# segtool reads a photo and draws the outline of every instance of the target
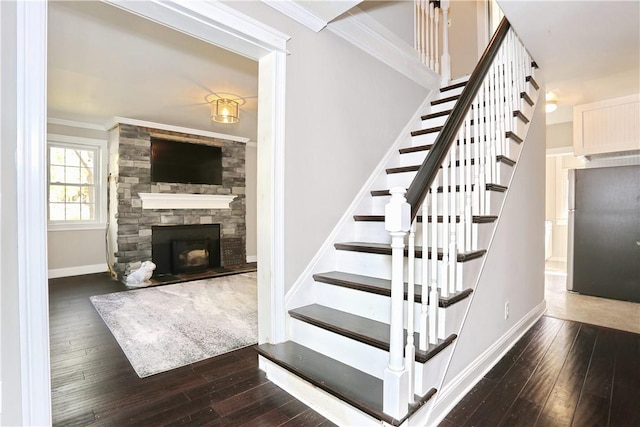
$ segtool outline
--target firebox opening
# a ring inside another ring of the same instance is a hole
[[[189,273],[202,271],[209,268],[209,239],[196,239],[194,240],[172,240],[172,271],[174,274],[183,273]]]

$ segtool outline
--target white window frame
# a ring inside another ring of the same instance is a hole
[[[94,173],[95,181],[95,211],[96,215],[94,220],[60,220],[54,221],[48,220],[48,231],[69,231],[82,230],[105,229],[107,216],[107,193],[108,189],[106,176],[107,170],[107,141],[105,140],[56,134],[47,134],[47,209],[49,209],[49,169],[50,171],[49,148],[50,145],[89,150],[96,150],[97,156]]]

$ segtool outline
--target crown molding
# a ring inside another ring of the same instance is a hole
[[[327,22],[309,10],[300,5],[295,0],[261,0],[267,5],[273,8],[292,19],[317,33],[327,26]]]
[[[433,90],[439,87],[441,82],[441,77],[421,63],[414,48],[356,6],[346,13],[345,17],[327,25],[327,29],[379,60],[423,87]]]
[[[126,124],[136,126],[162,130],[206,137],[210,138],[228,140],[237,142],[246,143],[250,141],[250,138],[233,135],[219,133],[184,127],[176,126],[153,122],[116,116],[105,124],[105,129],[110,130],[121,124]]]

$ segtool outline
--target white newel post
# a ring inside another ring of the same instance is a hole
[[[407,413],[409,400],[408,394],[409,382],[408,372],[404,364],[403,349],[403,335],[404,329],[403,325],[404,287],[403,273],[404,255],[404,239],[410,227],[410,207],[404,196],[406,190],[401,187],[395,187],[390,190],[391,200],[385,207],[385,228],[391,235],[392,260],[390,341],[389,362],[384,374],[383,411],[397,419],[401,419]]]
[[[442,84],[447,85],[451,78],[451,59],[449,54],[448,13],[449,5],[451,0],[441,0],[440,5],[442,12],[442,33],[443,51],[441,59],[441,70]]]

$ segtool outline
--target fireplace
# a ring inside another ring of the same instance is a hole
[[[220,224],[197,224],[193,225],[170,225],[152,226],[152,260],[156,265],[154,276],[169,274],[192,273],[220,267]]]

